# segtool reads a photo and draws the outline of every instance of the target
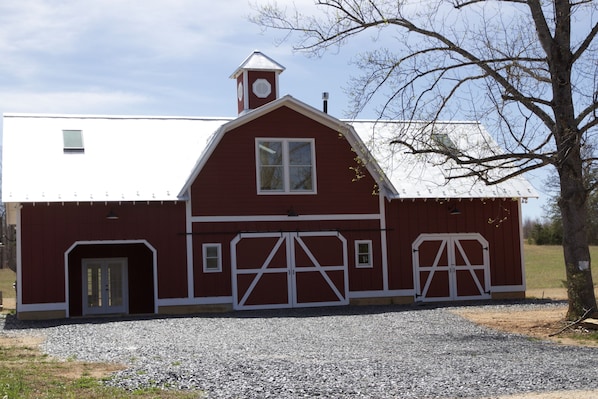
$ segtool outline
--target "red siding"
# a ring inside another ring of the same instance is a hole
[[[355,155],[347,141],[336,132],[290,109],[283,107],[229,132],[225,135],[193,184],[192,191],[193,216],[216,215],[286,215],[291,206],[299,215],[314,214],[378,213],[378,197],[372,194],[375,184],[374,180],[366,173],[365,177],[355,182],[355,173],[350,167],[356,167]],[[255,137],[296,138],[315,138],[317,185],[317,195],[257,195],[255,148]]]
[[[519,209],[518,202],[513,200],[474,200],[457,201],[412,200],[394,201],[387,206],[387,212],[389,259],[389,280],[391,289],[413,289],[413,278],[411,244],[421,233],[480,233],[489,243],[491,278],[491,285],[521,285],[523,280],[521,258],[521,238],[519,228]],[[459,209],[460,215],[451,215],[449,211],[455,207]]]
[[[151,204],[97,204],[82,203],[78,204],[50,204],[24,205],[21,211],[22,263],[22,285],[23,303],[40,303],[63,302],[65,298],[64,253],[76,241],[115,240],[134,240],[145,239],[157,250],[159,287],[158,298],[165,298],[187,296],[185,234],[185,207],[183,203]],[[111,208],[119,216],[119,220],[107,220],[106,216]]]

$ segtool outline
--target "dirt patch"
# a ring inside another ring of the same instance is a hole
[[[569,329],[555,336],[551,336],[559,331],[568,324],[565,320],[567,310],[567,306],[559,306],[552,309],[496,311],[478,310],[472,310],[466,309],[455,311],[455,313],[475,323],[491,328],[502,331],[524,335],[543,340],[548,340],[562,344],[571,345],[580,345],[598,347],[598,342],[591,340],[583,340],[578,337],[586,332],[577,328]]]
[[[18,336],[14,337],[0,336],[0,351],[3,348],[11,348],[10,354],[2,361],[7,365],[14,369],[37,367],[41,364],[46,364],[45,371],[55,376],[73,380],[83,377],[103,378],[116,371],[124,369],[124,366],[118,364],[81,362],[75,360],[57,361],[45,356],[41,353],[40,346],[44,341],[44,337],[40,336]]]

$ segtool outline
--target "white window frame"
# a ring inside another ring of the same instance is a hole
[[[372,240],[355,240],[355,268],[373,268],[373,261],[372,244]],[[359,251],[359,247],[364,244],[367,245],[368,250],[366,254]],[[368,262],[366,263],[360,261],[360,255],[368,255]]]
[[[202,255],[203,273],[215,273],[222,272],[222,245],[219,243],[202,243]],[[208,258],[208,248],[215,247],[217,251],[217,268],[208,268],[208,260],[214,258]]]
[[[315,139],[303,138],[291,138],[257,137],[255,141],[256,171],[257,193],[261,195],[279,195],[283,194],[302,195],[312,195],[317,194],[316,166],[315,143]],[[280,190],[267,190],[261,189],[260,143],[265,141],[272,142],[278,142],[282,143],[282,147],[283,157],[282,161],[283,171],[283,188]],[[289,145],[290,142],[301,142],[310,143],[311,153],[312,190],[291,190],[290,185]]]

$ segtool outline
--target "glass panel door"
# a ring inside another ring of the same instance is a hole
[[[91,260],[87,259],[83,261],[83,314],[104,314],[127,313],[127,266],[126,259],[101,259]]]

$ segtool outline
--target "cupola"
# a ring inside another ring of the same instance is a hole
[[[241,114],[257,108],[278,98],[278,77],[280,73],[284,71],[284,67],[266,55],[256,50],[246,58],[230,77],[236,80],[237,92],[238,113]]]

